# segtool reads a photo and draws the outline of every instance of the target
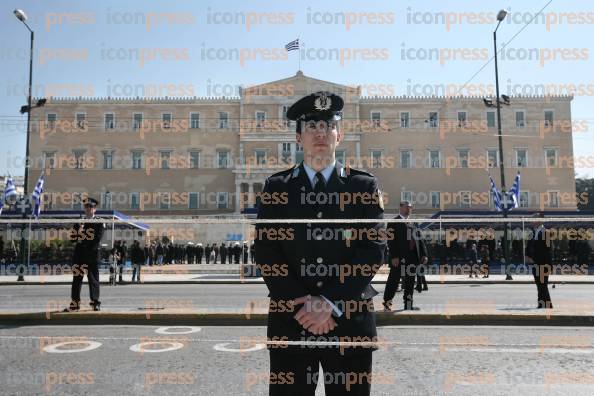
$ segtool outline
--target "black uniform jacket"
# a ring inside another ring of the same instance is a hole
[[[104,223],[94,223],[84,222],[79,224],[75,224],[71,230],[70,239],[75,242],[75,245],[72,260],[72,265],[76,264],[81,265],[85,264],[89,266],[96,265],[100,262],[100,243],[105,227]]]
[[[258,219],[344,219],[339,223],[289,223],[259,224],[256,228],[256,260],[269,290],[270,303],[268,321],[268,337],[274,341],[347,341],[351,340],[374,341],[377,335],[372,299],[377,293],[371,286],[371,280],[383,262],[386,239],[384,224],[372,221],[383,218],[383,204],[376,177],[366,172],[345,168],[338,161],[327,183],[326,194],[315,194],[302,164],[298,166],[273,175],[267,179],[258,207]],[[335,319],[338,325],[335,330],[323,336],[315,336],[304,329],[293,317],[301,306],[292,307],[286,302],[308,294],[328,298],[344,313]],[[371,219],[370,223],[349,223],[349,219]],[[308,351],[310,347],[290,347],[291,352]],[[344,352],[362,350],[347,347]]]

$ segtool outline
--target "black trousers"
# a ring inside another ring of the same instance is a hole
[[[548,280],[551,269],[551,265],[534,265],[532,268],[532,272],[534,277],[537,288],[538,298],[538,307],[551,307],[551,299],[548,287]]]
[[[419,265],[417,268],[417,287],[416,285],[417,290],[421,290],[424,288],[428,288],[428,286],[425,275],[426,269],[426,265]]]
[[[402,266],[403,274],[402,272],[403,282],[403,297],[404,307],[408,308],[412,307],[413,303],[413,298],[415,282],[415,278],[417,271],[417,263],[407,263]]]
[[[390,269],[384,292],[384,296],[383,297],[384,301],[391,301],[394,297],[399,284],[401,280],[401,269],[402,269],[401,265],[394,267],[390,264]]]
[[[314,396],[318,381],[324,384],[326,396],[366,396],[370,395],[371,385],[372,357],[372,350],[364,351],[359,354],[348,356],[342,356],[338,351],[325,349],[307,354],[296,354],[278,350],[270,350],[270,375],[269,396]],[[322,366],[323,374],[319,374],[319,365]]]
[[[80,303],[80,296],[84,273],[86,273],[89,285],[89,291],[91,302],[99,306],[100,302],[99,300],[100,294],[99,271],[97,263],[86,266],[86,270],[81,269],[80,265],[73,269],[74,275],[71,290],[71,298],[73,302]]]

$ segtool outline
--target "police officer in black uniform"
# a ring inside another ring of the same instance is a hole
[[[91,305],[94,311],[100,311],[100,286],[99,279],[100,243],[105,227],[104,223],[90,222],[83,222],[74,225],[70,233],[70,239],[76,241],[73,254],[72,261],[73,280],[71,291],[71,301],[70,306],[64,311],[76,311],[80,309],[80,296],[84,273],[86,273],[89,285],[90,293]],[[98,201],[92,198],[87,198],[84,203],[85,219],[96,219],[95,214]]]
[[[388,242],[389,244],[392,266],[385,289],[383,306],[386,311],[392,311],[392,301],[396,288],[396,274],[402,278],[403,298],[404,310],[418,310],[419,308],[413,306],[413,298],[415,278],[418,274],[419,268],[419,264],[426,264],[428,260],[427,255],[427,249],[419,229],[412,223],[398,222],[400,223],[391,223],[387,226],[393,230],[393,238]],[[408,219],[413,205],[408,201],[402,201],[400,204],[400,213],[398,218],[404,219]]]
[[[544,213],[537,213],[532,232],[532,238],[528,240],[526,247],[526,262],[532,265],[532,271],[537,289],[537,309],[549,309],[553,308],[551,297],[548,287],[549,277],[553,270],[552,263],[552,248],[550,245],[550,240],[547,240],[547,230],[543,222]]]
[[[372,298],[378,293],[371,287],[371,280],[384,261],[386,239],[384,223],[376,221],[383,219],[383,201],[376,178],[371,174],[346,167],[335,160],[335,149],[344,136],[339,127],[343,98],[328,92],[318,92],[300,99],[287,112],[288,119],[297,121],[297,143],[303,147],[304,162],[292,168],[273,175],[267,179],[258,209],[258,219],[280,219],[278,223],[259,223],[256,228],[255,248],[257,264],[269,289],[270,302],[267,333],[270,356],[270,395],[314,395],[318,380],[324,384],[326,395],[369,395],[371,386],[372,352],[376,348],[377,334]],[[281,219],[344,219],[339,223],[283,223]],[[345,384],[346,373],[352,373],[358,379],[352,384]],[[351,223],[349,219],[370,219],[369,223]],[[318,375],[320,363],[325,375]]]

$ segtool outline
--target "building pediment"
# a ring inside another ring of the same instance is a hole
[[[335,93],[343,97],[347,97],[352,100],[355,97],[359,98],[360,92],[360,86],[349,86],[313,78],[305,75],[300,70],[293,76],[287,78],[253,86],[246,87],[241,90],[241,98],[245,101],[255,97],[284,97],[292,99],[296,99],[318,91],[327,91]]]

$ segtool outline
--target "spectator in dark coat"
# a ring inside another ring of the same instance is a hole
[[[220,249],[221,263],[222,264],[226,264],[227,256],[227,248],[226,243],[223,242],[221,245]]]
[[[141,268],[145,261],[145,257],[143,249],[140,248],[139,242],[136,239],[130,249],[130,256],[133,268],[132,279],[133,284],[136,280],[136,284],[141,282]]]
[[[207,244],[205,248],[205,252],[206,264],[210,264],[210,257],[212,252],[212,248],[210,244]]]

